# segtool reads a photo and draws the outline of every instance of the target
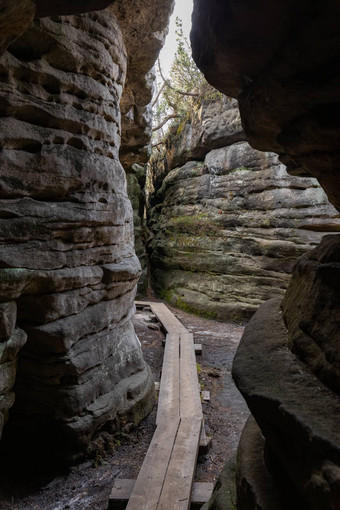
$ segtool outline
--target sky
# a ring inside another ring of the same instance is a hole
[[[162,50],[160,54],[160,60],[163,72],[169,78],[169,73],[174,57],[175,52],[177,47],[176,36],[175,32],[176,28],[175,23],[176,17],[178,17],[182,20],[183,24],[183,31],[186,38],[189,39],[189,35],[191,28],[191,16],[193,8],[193,0],[176,0],[174,11],[170,21],[169,33],[166,40],[165,45]]]

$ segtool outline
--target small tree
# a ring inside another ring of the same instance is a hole
[[[176,119],[176,123],[183,122],[184,118],[189,118],[201,103],[203,99],[209,99],[210,96],[219,94],[216,90],[211,87],[206,81],[203,75],[196,66],[191,56],[191,49],[188,40],[184,37],[182,25],[182,21],[177,16],[176,22],[177,48],[172,66],[170,72],[171,79],[165,79],[158,59],[158,71],[161,81],[153,104],[154,122],[153,132],[155,133],[154,140],[154,145],[158,146],[162,144],[166,131],[162,128],[171,120]]]

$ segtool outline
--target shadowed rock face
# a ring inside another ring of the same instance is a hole
[[[0,55],[12,41],[22,34],[29,26],[34,17],[38,17],[65,15],[79,14],[103,9],[113,3],[114,0],[74,0],[71,2],[67,0],[54,0],[53,2],[49,0],[1,0],[0,5]]]
[[[338,396],[320,382],[288,348],[288,336],[280,308],[280,299],[273,299],[266,302],[258,311],[247,325],[233,364],[233,377],[242,394],[246,397],[248,405],[262,431],[266,441],[267,449],[265,457],[266,465],[277,480],[279,488],[286,487],[285,495],[296,501],[296,496],[291,491],[289,480],[293,480],[295,488],[302,496],[304,503],[299,507],[311,509],[336,509],[338,505],[340,448],[340,434],[338,424],[340,409]],[[239,485],[238,508],[273,508],[265,504],[244,506],[245,500]],[[251,470],[253,461],[249,459],[249,469]]]
[[[299,259],[294,269],[293,277],[284,298],[283,305],[283,311],[286,324],[289,331],[290,348],[300,356],[321,379],[326,384],[336,392],[340,394],[340,354],[339,350],[340,338],[340,235],[335,236],[325,236],[319,246]]]
[[[191,311],[224,320],[249,318],[266,299],[283,294],[288,284],[292,268],[297,258],[320,241],[324,232],[339,230],[338,212],[328,203],[327,197],[315,179],[295,177],[288,175],[273,153],[263,153],[252,149],[244,139],[236,101],[224,97],[213,102],[205,103],[192,122],[185,125],[180,134],[168,143],[167,161],[171,169],[167,174],[164,164],[154,176],[156,191],[150,201],[149,226],[154,236],[150,244],[153,286],[160,295],[164,295],[170,302]]]
[[[33,0],[2,0],[0,3],[0,55],[2,55],[8,45],[9,44],[26,30],[27,30],[36,13],[36,6]]]
[[[126,51],[119,24],[109,10],[77,17],[38,20],[20,39],[15,41],[1,59],[1,164],[0,205],[1,227],[0,267],[2,325],[0,335],[4,348],[2,373],[13,372],[2,382],[0,415],[5,421],[13,400],[13,385],[19,347],[27,340],[21,352],[15,387],[16,401],[10,415],[8,434],[26,441],[51,442],[51,434],[60,454],[77,455],[104,425],[114,431],[145,416],[152,402],[152,379],[130,321],[140,266],[134,252],[132,210],[127,194],[125,174],[118,157],[120,138],[120,101],[126,73]]]
[[[144,217],[145,197],[144,190],[146,175],[146,164],[151,153],[150,145],[152,133],[152,112],[151,103],[154,87],[154,77],[153,67],[155,59],[164,43],[168,30],[168,20],[172,12],[174,4],[173,0],[160,0],[155,3],[153,0],[144,0],[141,4],[140,0],[116,0],[114,4],[110,9],[114,13],[121,25],[128,57],[127,66],[127,75],[120,105],[122,117],[122,128],[120,154],[120,161],[127,175],[127,184],[128,194],[133,207],[134,219],[135,249],[142,266],[142,273],[138,283],[138,291],[141,296],[145,294],[147,283],[147,262],[145,246],[145,232]]]
[[[339,108],[340,4],[331,0],[320,3],[283,1],[271,2],[264,0],[245,2],[195,0],[192,40],[194,58],[210,82],[223,92],[238,98],[243,126],[248,140],[255,149],[276,151],[293,175],[312,175],[317,178],[335,207],[340,209],[339,150]],[[302,499],[300,508],[333,510],[339,506],[340,483],[339,392],[339,236],[327,236],[316,249],[301,258],[297,263],[283,303],[283,315],[279,309],[279,303],[262,305],[247,327],[234,363],[234,377],[265,437],[265,463],[278,489],[289,494],[293,501],[297,490]],[[274,508],[256,498],[257,491],[245,470],[238,470],[238,509]],[[247,485],[251,490],[241,490]]]
[[[115,1],[113,0],[74,0],[71,2],[68,0],[57,0],[53,2],[49,0],[34,0],[36,5],[36,17],[54,16],[79,14],[86,13],[92,11],[98,11],[107,7]]]
[[[311,175],[317,178],[334,206],[340,208],[339,166],[340,162],[339,143],[340,135],[338,122],[340,97],[339,76],[340,40],[338,36],[340,13],[340,4],[331,0],[312,4],[308,0],[271,2],[266,0],[245,2],[195,0],[195,5],[191,38],[194,58],[210,83],[226,94],[238,98],[244,128],[249,142],[255,149],[277,152],[282,162],[287,165],[288,172],[297,175]]]

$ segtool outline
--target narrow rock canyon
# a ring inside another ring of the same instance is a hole
[[[150,155],[154,66],[166,36],[175,0],[73,0],[1,0],[0,5],[0,437],[0,451],[19,463],[39,464],[41,457],[53,463],[73,463],[87,456],[99,435],[121,432],[139,424],[155,404],[154,382],[131,321],[138,282],[141,294],[147,287],[147,249],[150,257],[151,281],[156,292],[175,306],[219,320],[248,321],[233,364],[233,377],[251,412],[240,441],[236,463],[226,465],[204,510],[294,509],[338,510],[340,498],[340,261],[339,110],[340,4],[333,1],[194,0],[191,39],[193,57],[211,85],[221,92],[211,101],[204,101],[190,121],[179,125],[168,141],[165,161],[152,163],[153,192],[148,203],[149,244],[143,239],[145,168]],[[237,502],[231,500],[230,485],[236,486]]]

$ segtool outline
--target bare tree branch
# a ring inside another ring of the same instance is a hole
[[[163,91],[166,85],[166,84],[164,81],[163,83],[156,96],[156,97],[152,103],[152,108],[156,105],[159,99],[159,98]]]
[[[164,142],[166,141],[161,141],[159,142],[151,145],[152,148],[160,147],[158,146],[163,145],[167,144]]]
[[[158,66],[160,75],[164,83],[167,86],[172,90],[181,95],[194,97],[198,97],[200,96],[199,93],[193,92],[188,92],[182,91],[172,86],[170,82],[164,76],[160,65],[160,61],[158,57]]]
[[[154,132],[160,129],[170,120],[174,118],[178,118],[180,116],[176,114],[171,114],[166,117],[155,127],[151,130]]]

